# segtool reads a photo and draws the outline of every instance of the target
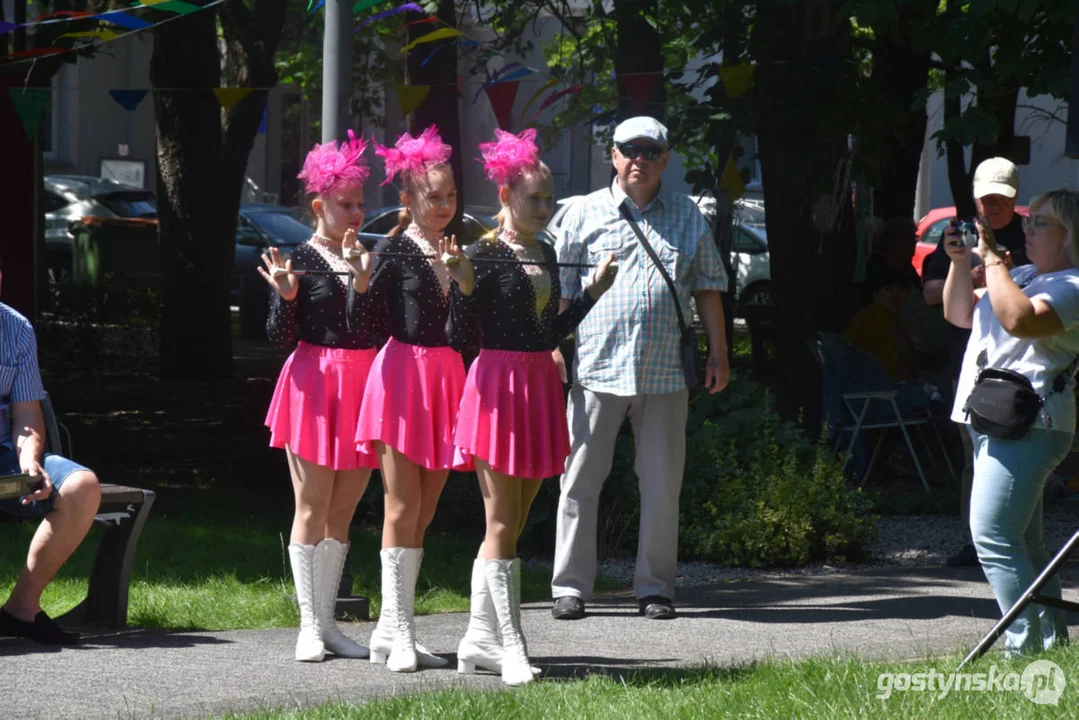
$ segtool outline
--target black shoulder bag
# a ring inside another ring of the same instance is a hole
[[[1045,399],[1038,395],[1029,379],[1021,374],[1010,370],[987,367],[987,351],[983,349],[977,359],[979,371],[972,391],[965,403],[963,409],[973,428],[978,432],[998,439],[1017,440],[1025,436],[1036,420],[1039,414],[1045,412],[1047,428],[1052,429],[1052,419],[1045,410],[1046,399],[1054,393],[1063,392],[1079,364],[1079,357],[1054,379],[1052,387]]]
[[[681,331],[680,340],[680,356],[686,384],[690,388],[696,388],[699,383],[697,364],[697,341],[695,329],[687,324],[680,304],[678,292],[672,279],[644,234],[623,203],[619,205],[619,212],[633,230],[642,246],[666,282],[673,297],[679,325]]]

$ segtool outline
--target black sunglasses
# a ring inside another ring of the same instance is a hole
[[[629,160],[633,160],[639,157],[649,161],[653,161],[657,159],[666,152],[664,149],[653,146],[639,146],[631,144],[618,144],[616,147],[623,156]]]

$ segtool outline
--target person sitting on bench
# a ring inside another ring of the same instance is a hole
[[[85,537],[94,520],[100,503],[101,489],[94,472],[61,456],[45,452],[45,425],[40,401],[45,397],[38,364],[36,337],[30,321],[10,307],[0,302],[0,475],[28,474],[35,489],[26,496],[0,500],[0,511],[27,517],[41,517],[42,521],[31,542],[27,560],[8,599],[0,611],[0,636],[26,637],[45,644],[68,645],[78,643],[79,634],[62,629],[41,609],[40,600],[43,590]]]

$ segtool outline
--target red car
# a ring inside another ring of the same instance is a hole
[[[956,217],[956,207],[934,208],[918,222],[916,232],[917,242],[912,264],[921,277],[925,258],[935,250],[939,242],[941,235],[952,219]],[[1015,210],[1018,214],[1029,217],[1029,208],[1025,206],[1016,206]]]

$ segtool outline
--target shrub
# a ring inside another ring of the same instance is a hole
[[[681,545],[683,554],[745,566],[800,565],[813,561],[855,559],[864,555],[866,545],[874,539],[875,527],[869,513],[870,503],[860,490],[850,488],[844,478],[841,462],[833,458],[827,448],[812,439],[795,423],[781,419],[772,406],[767,392],[758,384],[742,378],[734,380],[727,391],[716,396],[699,395],[693,399],[687,431],[687,461],[681,505]]]

